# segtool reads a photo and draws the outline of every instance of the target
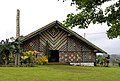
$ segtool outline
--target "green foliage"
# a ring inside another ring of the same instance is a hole
[[[20,46],[20,41],[19,40],[14,38],[15,37],[12,37],[10,38],[11,42],[9,42],[9,39],[3,40],[0,42],[0,64],[9,64],[9,62],[13,62],[15,60],[16,62],[17,60],[16,58],[16,60],[12,57],[15,56],[12,54],[18,54],[16,55],[20,54],[21,51]],[[3,58],[4,58],[4,59],[3,60]]]
[[[11,55],[14,51],[14,46],[11,41],[10,43],[8,39],[5,40],[7,41],[2,40],[0,44],[0,64],[6,64],[4,65],[9,64],[9,63],[10,57],[9,59],[10,53]]]
[[[11,53],[9,56],[9,61],[10,63],[14,63],[14,55]]]
[[[100,62],[104,60],[103,55],[97,55],[97,57],[96,57],[99,63]]]
[[[80,28],[88,28],[89,24],[92,23],[94,24],[99,23],[107,23],[108,27],[110,27],[110,28],[107,32],[107,34],[110,39],[114,38],[118,38],[116,37],[120,36],[120,1],[116,1],[116,3],[109,6],[104,10],[101,6],[102,5],[105,3],[112,1],[113,0],[72,0],[71,5],[76,5],[76,9],[79,13],[76,14],[72,13],[67,15],[67,19],[64,22],[65,26],[68,27],[72,27],[70,28],[77,26]],[[64,1],[66,0],[62,0]]]
[[[96,59],[98,65],[108,67],[109,65],[110,56],[108,55],[109,56],[98,55],[97,54]]]

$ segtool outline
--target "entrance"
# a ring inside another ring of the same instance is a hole
[[[59,62],[59,50],[50,50],[49,52],[49,56],[48,61],[51,62]]]

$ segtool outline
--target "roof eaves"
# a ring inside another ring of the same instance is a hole
[[[42,27],[35,31],[34,31],[31,33],[25,36],[21,39],[21,42],[25,41],[31,38],[41,32],[51,27],[56,24],[57,21],[53,21],[53,22],[48,24],[48,25]]]
[[[40,33],[51,27],[55,25],[57,25],[62,29],[66,31],[75,36],[89,45],[96,49],[100,52],[106,53],[108,52],[106,52],[93,44],[81,36],[75,32],[67,28],[65,28],[65,26],[63,24],[56,20],[57,21],[54,21],[51,23],[45,26],[38,29],[39,30],[34,31],[31,33],[22,38],[21,41],[22,42],[27,40]]]

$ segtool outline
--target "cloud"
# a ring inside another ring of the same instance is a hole
[[[75,6],[70,6],[70,4],[71,0],[67,0],[67,1],[63,3],[62,1],[52,0],[1,0],[0,5],[0,12],[1,10],[0,17],[0,28],[1,26],[0,33],[0,40],[12,37],[15,37],[16,25],[16,10],[19,9],[20,9],[20,21],[21,35],[26,35],[38,29],[39,28],[44,26],[53,21],[58,20],[61,22],[66,19],[66,15],[70,13],[75,13],[76,11]],[[83,36],[84,36],[84,33],[86,33],[85,38],[87,39],[99,47],[103,49],[109,53],[120,53],[119,48],[120,50],[120,39],[116,39],[110,40],[108,39],[105,33],[97,34],[94,33],[107,32],[105,31],[109,28],[104,24],[100,25],[100,24],[95,25],[91,24],[88,29],[80,29],[74,28],[73,30]]]
[[[88,40],[94,44],[107,52],[109,53],[107,54],[120,54],[120,49],[119,51],[120,47],[120,39],[119,38],[111,39],[108,38],[106,32],[109,28],[108,28],[106,24],[102,24],[101,26],[101,24],[97,24],[95,25],[91,24],[87,29],[78,29],[77,27],[73,28],[74,31],[78,33],[82,36],[86,38]]]

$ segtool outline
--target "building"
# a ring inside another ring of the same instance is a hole
[[[59,21],[55,21],[51,23],[31,33],[27,35],[21,40],[22,44],[21,47],[25,50],[23,51],[32,50],[37,50],[39,53],[39,55],[45,55],[46,51],[48,54],[49,62],[53,62],[68,63],[95,63],[96,59],[96,53],[106,53],[106,52],[93,44],[81,36],[79,35],[75,32],[69,29],[64,27]]]

